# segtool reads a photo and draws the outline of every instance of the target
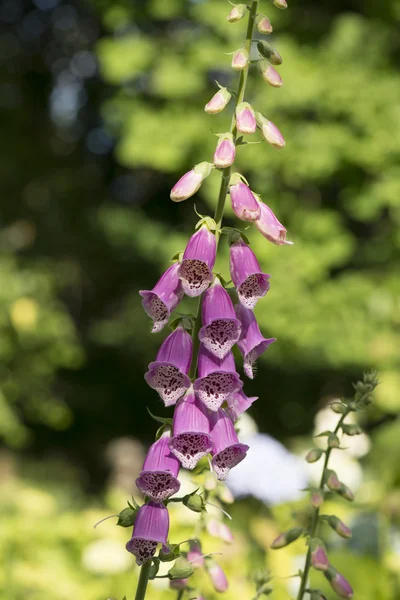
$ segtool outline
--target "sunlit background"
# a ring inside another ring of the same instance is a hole
[[[150,324],[142,309],[138,290],[151,288],[174,254],[183,249],[196,221],[192,200],[176,205],[169,200],[169,189],[195,163],[211,159],[217,133],[229,128],[229,110],[210,118],[202,109],[216,89],[215,84],[237,85],[228,54],[242,45],[243,23],[228,25],[226,0],[1,0],[0,5],[1,208],[0,217],[0,503],[0,600],[29,600],[133,600],[137,568],[124,547],[131,531],[116,527],[114,518],[93,529],[95,522],[122,509],[135,489],[134,482],[157,426],[146,411],[167,414],[156,393],[147,387],[142,376],[165,334],[150,335]],[[275,26],[271,39],[283,57],[281,89],[268,88],[254,69],[249,81],[248,100],[279,126],[288,142],[283,152],[258,144],[241,148],[237,165],[286,226],[294,247],[276,247],[249,231],[252,246],[271,279],[271,290],[256,312],[265,336],[279,338],[259,362],[256,380],[246,383],[247,394],[260,396],[240,428],[252,448],[246,461],[233,473],[229,489],[239,500],[228,508],[236,543],[229,544],[209,532],[204,539],[205,550],[218,552],[231,584],[226,600],[250,600],[255,591],[249,577],[256,567],[269,567],[275,575],[273,599],[285,600],[295,591],[296,579],[283,579],[302,567],[303,541],[275,554],[268,550],[271,541],[296,518],[307,522],[307,501],[299,491],[318,476],[320,466],[310,469],[302,459],[314,434],[334,424],[326,403],[352,394],[352,384],[368,367],[379,369],[381,382],[373,405],[361,420],[367,434],[345,442],[347,450],[337,455],[335,469],[358,496],[354,507],[339,501],[328,507],[354,529],[351,543],[339,543],[335,534],[325,536],[332,562],[351,580],[358,600],[397,600],[400,596],[400,355],[400,72],[400,0],[292,0],[288,11],[279,11],[266,0],[259,3]],[[196,515],[180,505],[173,505],[171,539],[178,542],[191,536]],[[210,213],[215,205],[220,177],[214,172],[194,199],[199,213]],[[176,598],[162,578],[150,591],[149,600]],[[205,576],[199,576],[208,600],[217,598]],[[227,250],[225,242],[218,270],[226,274]],[[193,489],[189,476],[183,476],[182,489]],[[327,590],[323,577],[315,576],[316,584]],[[235,224],[230,210],[225,223]]]

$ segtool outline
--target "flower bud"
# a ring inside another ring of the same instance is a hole
[[[216,489],[218,483],[218,479],[214,471],[210,471],[205,475],[204,482],[204,489],[208,491],[212,491]]]
[[[196,493],[192,494],[189,494],[183,497],[182,502],[185,506],[194,512],[200,513],[205,511],[205,503],[203,497]]]
[[[227,543],[231,543],[235,540],[232,532],[228,526],[224,523],[215,519],[210,519],[207,523],[207,530],[210,535],[221,539]]]
[[[194,568],[199,568],[203,567],[205,563],[205,559],[203,553],[200,542],[196,541],[190,541],[190,548],[187,554],[187,560],[192,564]]]
[[[331,528],[337,532],[341,537],[348,539],[352,537],[352,534],[350,529],[337,517],[333,515],[332,515],[328,517],[327,521]]]
[[[282,58],[278,52],[267,42],[263,40],[259,40],[257,43],[257,48],[260,54],[270,63],[274,65],[279,65],[283,63]]]
[[[179,181],[172,188],[170,196],[173,201],[180,202],[189,198],[198,191],[203,181],[210,173],[213,166],[211,163],[203,162],[197,165],[190,171],[183,175]]]
[[[229,189],[233,212],[241,220],[253,222],[258,220],[261,215],[261,209],[254,195],[248,186],[241,181],[240,177],[236,172],[231,176]]]
[[[333,432],[329,434],[327,442],[329,447],[332,448],[338,448],[340,445],[340,441],[338,437],[335,433],[333,433]]]
[[[331,404],[331,410],[336,413],[339,414],[344,414],[347,410],[347,406],[340,402],[335,402]]]
[[[242,102],[237,106],[236,111],[236,126],[238,131],[245,134],[251,134],[256,132],[257,126],[254,110],[250,104],[246,102]]]
[[[283,81],[281,77],[277,71],[265,60],[258,62],[258,67],[265,82],[274,87],[280,87],[283,85]]]
[[[283,136],[279,130],[272,122],[265,118],[262,114],[257,112],[256,115],[257,122],[261,129],[262,134],[265,140],[272,146],[279,149],[285,147],[286,143]]]
[[[316,570],[325,571],[329,568],[329,560],[324,547],[321,541],[316,539],[310,541],[311,547],[311,564]]]
[[[317,489],[313,489],[312,491],[311,489],[310,500],[311,504],[313,508],[318,509],[320,508],[323,503],[324,499],[324,495],[322,490]]]
[[[307,454],[305,458],[308,463],[314,463],[318,461],[324,453],[323,449],[317,448],[312,448]]]
[[[225,574],[223,570],[217,563],[212,560],[207,560],[207,570],[214,588],[216,591],[221,593],[226,591],[228,588],[228,582]]]
[[[339,490],[342,484],[339,480],[335,471],[327,469],[325,473],[325,482],[327,486],[331,491],[335,492]]]
[[[288,6],[287,1],[285,0],[270,0],[274,6],[280,9],[286,9]]]
[[[244,48],[242,48],[234,52],[232,59],[231,65],[234,70],[239,71],[240,71],[246,68],[249,62],[249,55],[248,51]]]
[[[175,562],[172,568],[168,572],[168,577],[172,580],[176,580],[185,579],[191,576],[194,572],[194,568],[192,564],[188,560],[183,557],[179,557]]]
[[[363,431],[361,427],[355,424],[343,424],[342,426],[342,430],[346,435],[353,436],[363,433]]]
[[[170,580],[170,581],[169,585],[170,589],[179,590],[183,590],[187,588],[188,582],[188,578],[184,579],[178,579]]]
[[[245,4],[237,4],[239,5],[234,5],[231,11],[227,17],[227,21],[231,23],[237,22],[245,16],[247,8]]]
[[[354,501],[354,495],[352,491],[345,485],[342,482],[341,485],[338,491],[339,494],[343,497],[349,501]]]
[[[350,600],[353,596],[353,589],[349,583],[334,567],[330,566],[324,573],[325,577],[329,582],[333,590],[342,598]]]
[[[223,503],[228,504],[233,504],[235,500],[232,491],[225,485],[224,485],[220,487],[218,494],[219,498]],[[229,403],[231,399],[230,397],[229,401]]]
[[[260,14],[256,17],[255,21],[257,29],[260,33],[269,35],[268,34],[272,33],[273,29],[270,21],[267,16],[263,15],[264,14]]]
[[[327,600],[326,596],[322,594],[319,590],[313,590],[310,597],[310,600]]]
[[[226,168],[232,165],[235,159],[236,151],[236,147],[231,133],[226,133],[220,136],[213,158],[214,166],[218,168]]]
[[[124,527],[129,527],[133,525],[134,525],[138,509],[135,509],[129,506],[128,506],[121,511],[118,516],[118,520],[117,525]]]
[[[205,112],[209,114],[216,114],[221,112],[226,106],[229,102],[232,96],[230,92],[223,86],[210,100],[205,106]]]
[[[281,534],[273,541],[271,545],[271,549],[279,549],[288,545],[297,540],[301,536],[303,532],[303,528],[299,527],[295,527]]]

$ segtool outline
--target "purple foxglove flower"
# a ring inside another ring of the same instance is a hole
[[[169,446],[170,436],[170,432],[165,432],[160,439],[153,443],[148,452],[138,479],[136,479],[136,485],[140,491],[154,502],[163,502],[178,491],[180,487],[180,483],[177,478],[180,468],[180,464],[177,458],[171,454]]]
[[[230,197],[233,211],[238,218],[244,221],[256,222],[261,217],[261,208],[257,200],[251,190],[246,184],[239,180],[237,176],[233,175],[231,178],[230,189]]]
[[[277,71],[270,65],[269,65],[267,61],[261,61],[259,64],[259,68],[263,78],[265,82],[274,87],[280,87],[283,85],[283,81],[281,77]]]
[[[268,347],[272,343],[277,340],[274,338],[264,338],[261,333],[253,312],[240,304],[236,305],[236,306],[236,313],[242,324],[242,330],[240,339],[238,341],[238,347],[243,356],[243,366],[245,374],[252,379],[254,379],[253,364],[257,359]]]
[[[228,167],[232,165],[235,159],[236,151],[236,147],[231,133],[226,133],[220,136],[213,158],[214,166],[218,168],[224,168]]]
[[[234,5],[231,11],[227,17],[227,21],[231,23],[237,22],[245,16],[246,12],[247,9],[246,4],[237,4],[239,5]]]
[[[286,240],[286,236],[287,230],[278,220],[270,208],[264,203],[259,201],[260,210],[261,214],[259,219],[255,223],[256,226],[260,233],[268,240],[277,245],[292,245],[293,242]]]
[[[224,593],[228,588],[228,581],[224,572],[220,566],[216,562],[212,561],[207,561],[207,570],[214,588],[216,592]]]
[[[249,134],[255,133],[257,128],[257,124],[254,111],[251,105],[246,102],[242,102],[237,106],[236,111],[236,125],[237,129],[240,133]]]
[[[237,319],[233,305],[229,295],[222,286],[220,281],[217,276],[213,283],[205,293],[202,304],[202,320],[203,326],[199,332],[199,338],[206,348],[219,359],[223,359],[228,353],[239,338],[241,329],[239,320]]]
[[[317,545],[312,549],[311,556],[311,563],[313,567],[317,570],[324,571],[329,568],[329,560],[325,550],[322,545]]]
[[[283,136],[279,130],[272,122],[267,119],[260,113],[256,113],[256,118],[257,122],[261,129],[262,134],[265,140],[272,146],[279,149],[285,147],[286,143]]]
[[[255,255],[248,245],[241,239],[231,245],[230,250],[230,274],[237,291],[239,300],[246,308],[253,309],[261,297],[265,296],[269,289],[269,275],[262,273],[260,266]]]
[[[202,401],[209,410],[216,411],[229,396],[240,389],[243,385],[236,371],[234,358],[232,352],[229,352],[223,359],[219,359],[202,345],[201,345],[198,358],[198,378],[195,382],[193,387],[197,397]]]
[[[192,338],[183,327],[178,326],[175,331],[166,338],[160,348],[157,354],[156,361],[149,364],[149,370],[145,375],[145,379],[149,386],[157,391],[166,406],[174,405],[178,399],[182,396],[190,386],[190,380],[187,375],[190,368],[192,356]]]
[[[330,566],[324,573],[325,577],[329,582],[333,590],[341,597],[350,600],[353,596],[353,589],[349,583],[334,567]]]
[[[232,59],[231,65],[234,70],[239,71],[240,71],[246,68],[249,62],[249,54],[247,50],[243,48],[240,49],[234,52]]]
[[[173,436],[170,442],[170,450],[180,461],[183,467],[192,470],[200,459],[207,455],[212,450],[212,443],[210,435],[210,425],[201,403],[196,398],[191,387],[186,396],[179,400],[176,406],[173,419]]]
[[[142,304],[144,309],[148,315],[153,321],[152,333],[161,331],[167,322],[171,313],[179,303],[183,297],[184,293],[180,280],[178,276],[179,264],[175,262],[161,277],[152,290],[143,290],[139,292],[143,299]]]
[[[232,532],[228,526],[224,523],[215,519],[209,519],[206,526],[208,532],[211,536],[216,537],[221,539],[227,543],[231,543],[235,540]]]
[[[270,20],[265,15],[261,14],[257,15],[257,16],[255,21],[257,29],[260,33],[267,34],[268,34],[272,33],[273,29]]]
[[[191,170],[181,177],[177,183],[172,188],[170,196],[173,201],[178,202],[184,201],[194,195],[199,189],[203,181],[210,173],[212,168],[212,164],[207,162],[202,162],[197,165]]]
[[[239,442],[233,423],[227,414],[223,409],[219,409],[216,413],[210,413],[211,431],[211,437],[213,444],[212,457],[212,466],[219,480],[224,480],[227,478],[229,471],[244,459],[249,448],[250,447]]]
[[[248,409],[259,397],[247,397],[245,393],[241,389],[231,395],[227,400],[228,407],[226,410],[227,413],[233,421],[236,421],[238,417]]]
[[[136,557],[136,563],[140,566],[153,556],[159,543],[163,544],[163,551],[168,552],[168,549],[166,545],[169,527],[169,516],[167,508],[163,504],[150,502],[140,507],[137,513],[132,538],[126,545],[126,549]]]
[[[194,568],[200,568],[204,566],[205,562],[204,554],[201,547],[200,542],[196,541],[190,542],[190,547],[189,551],[187,555],[187,560],[192,564]]]
[[[216,114],[220,112],[224,109],[231,99],[231,95],[227,88],[222,87],[211,99],[205,106],[205,112],[209,114]]]
[[[178,274],[181,281],[184,292],[191,297],[195,297],[200,295],[207,289],[213,278],[212,271],[215,263],[216,255],[216,240],[214,234],[208,229],[206,225],[202,225],[198,231],[191,237],[187,245],[180,265]]]

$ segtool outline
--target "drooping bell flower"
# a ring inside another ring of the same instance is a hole
[[[237,22],[245,16],[247,9],[246,4],[240,4],[234,5],[232,9],[227,17],[227,21],[231,23]]]
[[[244,221],[256,222],[261,216],[261,208],[257,200],[251,190],[245,183],[241,181],[239,174],[235,173],[231,176],[230,183],[230,188],[229,188],[232,207],[233,211],[238,218]]]
[[[241,303],[236,306],[236,313],[242,325],[242,332],[237,344],[243,356],[243,366],[245,374],[251,379],[254,379],[253,364],[258,358],[268,347],[272,343],[277,340],[274,338],[264,338],[261,333],[255,316],[253,312],[245,307]]]
[[[209,176],[213,165],[207,162],[203,162],[198,164],[191,170],[181,177],[173,187],[170,196],[172,201],[177,202],[183,201],[194,195],[199,189],[204,179]]]
[[[230,92],[225,87],[221,87],[205,106],[205,112],[209,114],[215,114],[219,113],[226,107],[230,100],[232,96]]]
[[[213,158],[214,166],[218,168],[226,168],[232,165],[235,159],[236,153],[236,147],[231,133],[226,133],[219,136],[219,140]]]
[[[234,540],[234,536],[230,528],[224,523],[216,519],[209,519],[207,522],[206,528],[209,534],[214,537],[221,539],[227,543],[232,543]]]
[[[199,332],[199,339],[204,345],[206,349],[220,359],[224,358],[232,348],[239,338],[241,329],[240,322],[236,316],[232,302],[228,294],[223,287],[218,277],[216,277],[213,283],[204,294],[202,305],[202,320],[203,326]]]
[[[190,542],[190,548],[187,555],[187,560],[192,564],[194,568],[199,568],[203,567],[205,563],[205,559],[204,554],[202,550],[200,542],[196,540]]]
[[[179,460],[184,468],[192,470],[200,459],[207,455],[212,450],[212,444],[210,434],[210,425],[201,403],[195,396],[192,388],[190,388],[186,396],[180,399],[175,408],[173,420],[173,436],[170,441],[170,450]]]
[[[277,71],[266,61],[260,61],[258,64],[261,74],[265,82],[274,87],[280,87],[283,85],[283,81],[281,77]]]
[[[152,290],[142,290],[138,293],[143,297],[142,305],[148,315],[153,321],[152,333],[161,331],[169,319],[170,314],[176,307],[183,297],[184,293],[180,280],[178,276],[179,264],[175,262],[161,277]]]
[[[270,20],[265,15],[261,14],[260,14],[256,17],[255,21],[257,29],[260,33],[269,35],[268,34],[272,33],[273,29]]]
[[[231,65],[234,70],[239,71],[240,71],[246,68],[249,62],[249,55],[248,51],[244,48],[241,48],[234,52],[232,59]]]
[[[338,572],[334,567],[330,566],[324,573],[324,575],[329,582],[333,590],[342,598],[349,600],[353,597],[353,590],[349,582],[345,578],[345,577]]]
[[[225,574],[222,568],[212,559],[207,559],[207,570],[211,580],[213,586],[216,591],[221,593],[225,592],[228,588],[229,584]]]
[[[262,135],[267,142],[272,146],[277,149],[281,149],[285,147],[286,143],[283,136],[279,130],[272,122],[267,119],[260,113],[256,113],[257,122],[261,130]]]
[[[170,451],[169,444],[171,432],[167,431],[151,446],[147,454],[141,471],[139,476],[136,480],[136,485],[141,492],[155,502],[163,502],[178,491],[180,487],[180,483],[177,478],[180,468],[180,464],[178,460]]]
[[[192,235],[186,247],[179,269],[178,274],[181,281],[183,289],[187,296],[194,297],[199,296],[207,289],[213,278],[212,270],[214,266],[216,257],[216,239],[214,235],[204,223],[195,234]]]
[[[178,326],[163,342],[157,354],[156,361],[149,364],[149,370],[145,375],[145,379],[149,386],[157,391],[166,406],[174,405],[179,398],[184,395],[190,384],[190,380],[187,375],[190,368],[192,356],[192,338],[182,326]]]
[[[229,471],[244,459],[249,448],[247,445],[240,443],[232,421],[223,409],[218,409],[218,411],[210,414],[211,432],[211,438],[213,443],[212,456],[212,466],[219,480],[224,480],[227,478]]]
[[[228,407],[226,410],[227,413],[233,421],[236,421],[238,417],[248,409],[259,397],[247,397],[245,393],[241,390],[231,394],[227,400]]]
[[[258,230],[266,239],[277,245],[292,245],[293,242],[286,240],[287,230],[278,220],[273,212],[267,205],[260,201],[258,201],[260,209],[260,218],[255,223]]]
[[[239,300],[246,308],[253,309],[261,297],[265,296],[269,289],[269,275],[262,273],[260,266],[255,255],[248,245],[241,238],[230,245],[230,274],[237,291]]]
[[[228,352],[224,359],[219,359],[209,351],[202,344],[199,351],[198,362],[198,377],[194,383],[194,390],[197,396],[209,410],[216,411],[231,394],[241,389],[243,385],[236,371],[234,358],[232,352]]]
[[[167,508],[163,504],[150,502],[140,507],[137,513],[132,538],[126,545],[126,549],[136,557],[136,563],[140,566],[153,556],[159,543],[163,544],[163,551],[168,552],[167,541],[169,526],[169,516]]]
[[[252,107],[249,103],[245,102],[241,102],[236,109],[236,125],[238,132],[245,134],[250,134],[255,133],[257,128],[257,124],[254,111]]]

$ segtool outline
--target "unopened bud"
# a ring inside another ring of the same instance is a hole
[[[223,503],[228,504],[233,504],[235,500],[232,491],[225,485],[221,485],[220,489],[218,490],[218,494],[219,498]]]
[[[330,407],[332,411],[338,414],[344,414],[347,410],[347,406],[340,402],[335,402],[331,404]]]
[[[180,549],[179,544],[169,544],[167,548],[167,552],[164,551],[164,548],[161,549],[159,553],[159,559],[163,562],[170,562],[177,559],[180,555]]]
[[[349,600],[353,597],[353,589],[349,583],[334,567],[330,566],[324,573],[326,578],[329,582],[333,590],[342,598]]]
[[[340,442],[339,437],[333,432],[329,434],[327,442],[329,447],[332,448],[337,448],[340,446]]]
[[[258,62],[258,67],[265,82],[274,87],[280,87],[283,85],[283,81],[281,77],[277,71],[265,60]]]
[[[342,482],[341,485],[338,491],[339,494],[343,497],[349,501],[354,501],[354,495],[352,491],[345,485]]]
[[[328,569],[329,565],[329,560],[326,551],[322,542],[318,539],[314,539],[310,541],[311,553],[311,563],[313,567],[317,570],[324,571]]]
[[[273,541],[271,545],[271,549],[279,549],[288,545],[297,540],[301,536],[303,532],[303,528],[295,527],[281,534]]]
[[[280,9],[286,9],[288,6],[287,1],[285,0],[270,0],[274,6]]]
[[[212,491],[216,489],[218,482],[217,476],[214,471],[209,471],[206,475],[204,481],[204,486],[205,490],[210,491]]]
[[[318,590],[313,590],[310,597],[310,600],[327,600],[326,596],[323,593]]]
[[[328,487],[331,491],[338,492],[342,484],[341,483],[338,478],[336,473],[332,470],[326,470],[325,475],[325,482]]]
[[[249,55],[248,51],[244,48],[242,48],[234,52],[232,59],[231,65],[234,70],[239,71],[240,71],[246,68],[249,62]]]
[[[348,539],[352,537],[352,534],[350,529],[337,517],[333,515],[332,515],[328,517],[327,521],[331,528],[337,532],[341,537]]]
[[[256,17],[255,21],[257,29],[260,33],[269,35],[268,34],[272,33],[273,29],[270,21],[267,16],[263,15],[264,14],[260,14]]]
[[[226,591],[228,588],[228,581],[225,574],[223,570],[217,563],[212,560],[207,560],[207,570],[214,588],[216,591],[221,593]]]
[[[316,509],[320,508],[323,503],[324,499],[323,491],[318,489],[313,489],[312,491],[311,489],[310,499],[312,507]]]
[[[226,133],[219,136],[219,140],[213,158],[214,166],[218,168],[226,168],[232,165],[235,159],[236,151],[236,147],[231,133]]]
[[[276,125],[264,117],[261,113],[257,112],[256,117],[257,122],[261,129],[262,135],[267,142],[272,146],[279,149],[285,147],[286,143],[282,134],[276,126]]]
[[[237,4],[239,5],[234,5],[231,11],[227,17],[227,21],[231,23],[237,22],[245,16],[247,8],[245,4]]]
[[[234,541],[234,537],[232,532],[228,526],[224,523],[215,519],[210,519],[207,523],[207,529],[208,533],[214,537],[217,537],[228,543],[232,543]]]
[[[179,590],[183,590],[187,588],[188,582],[188,578],[184,579],[178,579],[170,580],[169,585],[170,589]]]
[[[272,64],[274,65],[278,65],[282,64],[282,58],[278,52],[274,49],[272,45],[267,42],[263,40],[259,40],[257,43],[257,48],[260,54]]]
[[[229,102],[232,96],[230,92],[223,86],[211,99],[205,106],[205,112],[209,114],[216,114],[222,111],[226,106]]]
[[[130,506],[125,508],[119,513],[117,525],[124,527],[129,527],[134,525],[137,513],[137,509],[131,508]]]
[[[342,430],[346,435],[353,436],[363,433],[363,431],[361,427],[355,424],[343,424],[342,426]]]
[[[168,575],[169,579],[174,580],[185,579],[191,576],[194,572],[194,568],[192,564],[186,559],[182,557],[179,557],[174,564],[172,568],[168,571]]]
[[[183,497],[182,502],[185,506],[194,512],[200,513],[206,511],[205,501],[204,501],[203,497],[196,493],[194,494],[189,494]]]
[[[240,133],[249,134],[256,132],[257,126],[254,110],[250,104],[246,102],[241,102],[236,109],[236,125],[237,129]]]
[[[312,448],[307,454],[305,458],[308,463],[314,463],[318,461],[324,453],[323,449],[317,448]]]
[[[187,560],[192,564],[194,568],[199,568],[203,567],[205,563],[205,559],[203,553],[200,543],[197,541],[192,541],[190,544],[190,548],[187,554]]]
[[[187,199],[196,193],[200,187],[203,181],[210,173],[213,167],[211,163],[207,162],[203,162],[198,164],[190,171],[183,175],[179,181],[172,188],[170,196],[173,201],[180,202]]]

